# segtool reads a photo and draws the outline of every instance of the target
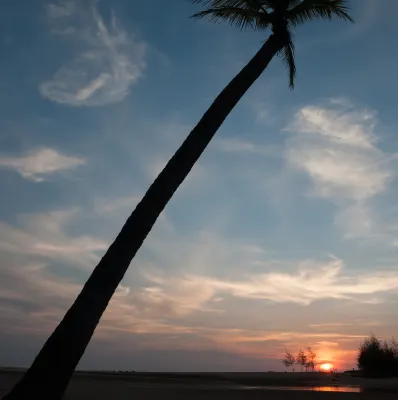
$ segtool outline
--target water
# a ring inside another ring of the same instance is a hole
[[[321,387],[314,387],[313,390],[314,391],[335,392],[346,392],[359,393],[361,392],[361,388],[358,386],[323,386]]]
[[[307,387],[303,386],[265,386],[261,387],[255,386],[249,386],[244,388],[246,389],[253,390],[257,390],[261,389],[266,390],[278,390],[301,391],[308,391],[331,392],[337,392],[356,393],[360,393],[362,389],[358,386],[311,386]]]

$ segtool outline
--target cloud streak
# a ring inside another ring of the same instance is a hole
[[[100,240],[89,235],[73,237],[67,233],[66,227],[79,212],[72,210],[64,210],[38,214],[24,215],[19,218],[20,223],[20,227],[16,228],[3,222],[0,222],[0,250],[12,254],[21,255],[30,255],[38,257],[38,259],[50,260],[67,263],[72,267],[89,268],[99,261],[98,253],[107,249],[108,245],[105,241]]]
[[[161,279],[153,276],[152,283],[163,287],[155,291],[149,285],[139,293],[135,293],[127,286],[119,286],[104,316],[96,336],[101,338],[108,337],[114,338],[116,333],[161,335],[166,338],[181,335],[189,336],[189,340],[184,342],[184,347],[195,346],[199,338],[202,345],[213,348],[215,343],[219,346],[241,352],[247,351],[250,346],[262,345],[267,341],[283,343],[297,341],[309,341],[351,339],[357,340],[363,338],[362,334],[350,334],[331,332],[308,332],[304,330],[256,329],[205,326],[186,321],[186,316],[195,311],[203,311],[203,305],[207,298],[216,290],[229,291],[231,284],[209,278],[198,277]],[[32,333],[42,333],[51,330],[81,289],[81,285],[76,283],[73,279],[62,278],[51,273],[47,265],[40,263],[20,264],[14,263],[0,269],[0,277],[3,282],[7,282],[12,286],[4,286],[0,288],[1,311],[3,320],[7,319],[13,332]],[[240,297],[243,292],[247,293],[248,282],[235,282],[233,290]],[[168,291],[167,298],[162,291],[166,286]],[[182,308],[173,309],[170,304],[177,307],[182,306]],[[143,292],[150,295],[145,299]],[[18,288],[11,290],[7,287]],[[162,346],[162,339],[158,345]],[[27,316],[30,322],[26,323]]]
[[[336,299],[363,302],[373,302],[382,301],[376,296],[380,293],[390,291],[398,288],[398,274],[394,272],[380,272],[356,277],[343,274],[344,266],[342,260],[334,259],[324,264],[311,261],[298,262],[297,272],[291,273],[277,273],[251,274],[242,280],[228,280],[196,275],[185,275],[181,277],[161,277],[154,275],[148,277],[154,285],[145,287],[141,293],[141,297],[146,301],[153,304],[168,304],[177,314],[184,315],[195,310],[206,310],[205,306],[213,298],[224,295],[249,299],[266,300],[278,303],[293,303],[301,305],[309,305],[315,301],[325,299]]]
[[[373,225],[372,216],[369,200],[385,191],[394,174],[389,164],[396,157],[384,154],[377,146],[378,137],[375,131],[377,124],[377,117],[375,111],[363,109],[356,109],[347,99],[334,99],[326,106],[305,106],[297,112],[292,123],[287,128],[292,134],[291,139],[287,142],[286,159],[289,165],[298,171],[303,172],[310,178],[313,185],[313,194],[332,201],[340,207],[335,221],[337,225],[345,231],[345,237],[349,238],[365,236],[369,234]]]
[[[76,11],[76,4],[74,0],[59,0],[58,3],[51,3],[47,5],[47,10],[46,8],[47,15],[49,18],[56,19],[73,15]]]
[[[374,128],[376,121],[374,113],[367,111],[347,111],[343,109],[324,108],[316,106],[306,106],[296,114],[295,119],[289,130],[295,133],[287,151],[287,159],[292,166],[305,172],[310,176],[314,184],[315,193],[321,197],[332,198],[343,198],[355,200],[365,200],[383,191],[392,173],[384,163],[386,156],[375,146],[376,138],[374,132]]]
[[[126,355],[126,344],[132,342],[132,338],[141,347],[155,349],[180,349],[221,350],[258,358],[259,350],[268,352],[268,357],[279,359],[287,342],[295,347],[314,343],[316,350],[329,346],[330,341],[348,340],[355,343],[363,339],[364,335],[329,332],[315,332],[298,329],[294,331],[287,329],[250,329],[212,326],[189,322],[182,318],[175,320],[166,319],[161,309],[147,311],[137,300],[128,288],[121,286],[112,300],[95,334],[94,342],[106,343],[109,351],[121,350]],[[0,309],[1,319],[12,335],[46,336],[54,328],[79,291],[81,286],[72,281],[52,275],[46,265],[33,265],[15,266],[11,269],[0,269],[0,279],[11,283],[17,290],[9,290],[5,287],[0,287]],[[322,357],[322,351],[317,351],[319,356]],[[333,353],[336,358],[336,348]]]
[[[30,152],[22,156],[0,156],[0,168],[4,168],[13,170],[17,172],[26,179],[38,182],[45,180],[47,176],[64,171],[74,169],[85,164],[87,162],[82,158],[64,155],[53,149],[49,148],[41,148],[39,149],[30,151]]]
[[[246,153],[251,154],[266,156],[274,156],[278,154],[279,149],[275,146],[270,145],[268,146],[260,145],[247,140],[239,139],[219,139],[215,144],[217,149],[222,152],[227,153],[237,153],[242,154]]]
[[[332,326],[319,332],[312,330],[307,332],[309,325],[261,328],[261,324],[254,328],[246,325],[244,320],[236,329],[235,312],[230,308],[236,299],[254,302],[261,307],[286,303],[297,306],[309,306],[318,300],[335,299],[361,303],[383,299],[382,293],[398,288],[398,275],[394,273],[380,272],[355,277],[347,273],[342,260],[332,258],[325,262],[312,261],[280,262],[278,266],[282,272],[271,272],[275,267],[275,261],[267,261],[267,254],[262,248],[243,242],[232,244],[206,231],[196,238],[179,237],[170,230],[161,230],[152,237],[150,251],[157,251],[167,270],[167,275],[144,264],[145,268],[129,272],[113,298],[96,333],[96,340],[109,340],[116,348],[134,335],[141,345],[153,348],[181,348],[182,341],[184,349],[210,349],[218,348],[255,357],[260,347],[266,346],[272,357],[278,358],[285,345],[300,346],[309,342],[350,340],[356,342],[364,338],[361,329],[347,333],[333,332]],[[82,287],[69,271],[65,276],[58,275],[54,263],[63,262],[66,268],[91,266],[106,244],[92,237],[68,235],[68,228],[79,215],[79,211],[58,211],[50,213],[21,216],[17,229],[5,224],[0,225],[0,251],[4,262],[0,270],[0,281],[8,283],[0,288],[0,314],[12,333],[41,336],[52,330]],[[242,275],[242,265],[247,265],[254,260],[263,260],[262,269],[270,272],[248,272]],[[228,276],[217,276],[217,269],[226,265],[232,268]],[[116,205],[123,208],[129,197],[122,197]],[[161,249],[157,247],[158,234],[164,238]],[[186,247],[183,240],[193,245]],[[239,269],[234,268],[234,262],[239,264]],[[140,283],[137,288],[137,271]],[[168,269],[169,262],[175,267]]]
[[[40,85],[39,89],[42,96],[58,103],[74,106],[101,106],[121,101],[129,94],[131,86],[135,85],[143,76],[146,66],[146,60],[147,44],[136,39],[125,31],[113,13],[109,25],[106,24],[97,9],[81,10],[78,6],[78,2],[68,1],[50,5],[48,11],[50,22],[57,23],[60,18],[68,19],[70,24],[64,31],[68,30],[69,36],[79,36],[80,42],[84,44],[85,49],[74,58],[61,66],[51,79],[44,82]]]

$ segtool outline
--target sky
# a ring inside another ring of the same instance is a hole
[[[254,371],[285,370],[281,362],[285,348],[295,353],[311,345],[319,363],[332,362],[337,369],[354,368],[358,345],[371,333],[388,340],[397,334],[398,270],[398,219],[397,194],[398,150],[396,106],[398,55],[395,49],[397,0],[351,0],[354,23],[316,21],[295,29],[296,54],[298,74],[294,92],[289,89],[286,69],[278,56],[228,117],[207,150],[160,217],[117,290],[78,368],[148,371]],[[28,366],[75,298],[84,283],[138,201],[219,92],[260,47],[270,32],[241,31],[234,27],[189,19],[200,7],[185,0],[114,0],[17,0],[3,2],[0,23],[0,365]]]

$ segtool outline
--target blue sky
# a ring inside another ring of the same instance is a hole
[[[396,332],[398,217],[396,180],[398,161],[396,103],[398,55],[393,51],[398,30],[394,21],[398,8],[396,0],[352,0],[352,14],[357,24],[317,22],[296,29],[297,82],[295,91],[289,91],[286,69],[277,58],[231,114],[202,158],[164,211],[121,284],[80,364],[81,368],[194,371],[283,369],[280,359],[285,347],[295,352],[311,344],[321,361],[331,361],[340,368],[353,366],[359,342],[372,332],[387,340]],[[184,0],[134,2],[122,0],[114,1],[68,0],[27,2],[20,0],[6,3],[0,16],[0,191],[0,365],[27,366],[71,303],[92,270],[143,193],[221,89],[251,57],[268,35],[188,19],[199,8]]]

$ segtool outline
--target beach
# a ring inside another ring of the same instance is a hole
[[[98,400],[112,399],[119,400],[142,400],[169,399],[184,400],[188,398],[194,400],[209,399],[226,400],[245,399],[254,400],[267,398],[272,400],[287,399],[312,399],[316,400],[341,399],[395,399],[397,395],[398,384],[397,380],[365,380],[360,378],[342,377],[337,383],[333,375],[312,373],[306,374],[271,373],[179,374],[131,373],[118,373],[80,372],[75,375],[68,388],[64,398],[68,400],[81,400],[91,398]],[[0,398],[8,392],[21,376],[21,371],[1,370],[0,375]],[[355,389],[361,387],[366,389],[363,393],[345,392],[313,391],[313,389],[326,389],[337,388],[351,387]]]

